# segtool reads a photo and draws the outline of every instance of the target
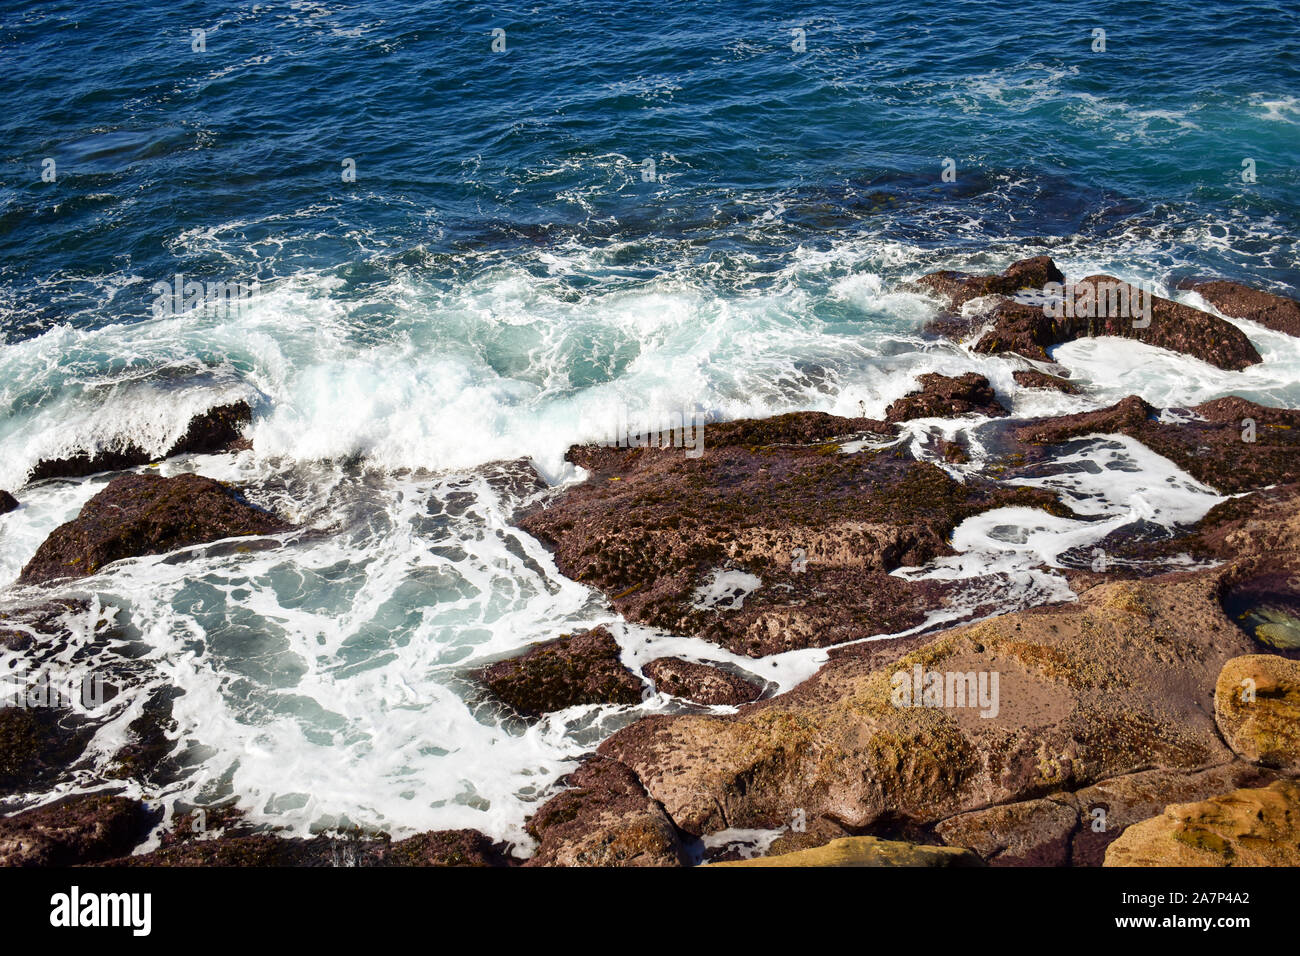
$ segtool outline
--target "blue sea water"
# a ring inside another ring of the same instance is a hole
[[[614,409],[700,406],[719,419],[807,408],[877,415],[923,372],[980,370],[1021,414],[1082,410],[1137,392],[1158,405],[1186,405],[1227,393],[1300,407],[1300,346],[1244,323],[1267,362],[1241,374],[1124,341],[1073,342],[1053,355],[1086,387],[1079,398],[1017,391],[1011,364],[922,334],[936,305],[902,288],[905,280],[939,268],[999,269],[1016,258],[1048,252],[1071,277],[1105,270],[1202,305],[1173,286],[1187,275],[1223,275],[1295,296],[1300,290],[1300,14],[1293,5],[1258,3],[755,2],[487,4],[372,2],[0,4],[0,49],[9,83],[0,130],[0,479],[25,505],[0,521],[0,578],[10,582],[49,530],[75,513],[107,478],[23,487],[37,459],[130,440],[161,451],[203,407],[242,397],[254,403],[253,452],[163,465],[249,483],[252,497],[328,534],[275,549],[127,562],[79,585],[119,636],[52,649],[60,666],[108,672],[131,689],[88,715],[99,729],[88,755],[58,790],[95,789],[149,695],[175,687],[174,779],[130,785],[170,808],[233,798],[256,819],[302,830],[346,821],[402,831],[468,825],[517,841],[526,810],[598,738],[642,711],[680,706],[657,696],[640,708],[580,708],[525,728],[480,700],[468,674],[479,664],[579,625],[614,623],[630,663],[667,648],[727,661],[720,650],[622,625],[598,595],[558,574],[543,548],[508,523],[512,507],[535,494],[519,458],[554,483],[576,478],[561,456],[571,442],[599,438]],[[1114,442],[1093,456],[1114,466],[1105,481],[1070,486],[1113,520],[1192,518],[1216,499],[1141,449]],[[965,528],[969,562],[920,574],[1004,570],[1007,602],[1044,598],[1057,586],[1024,566],[1099,535],[1060,523],[1008,533],[1001,524]],[[257,284],[247,302],[159,313],[157,286],[186,281]],[[744,665],[786,687],[817,664],[812,654]],[[5,666],[39,663],[6,651]]]

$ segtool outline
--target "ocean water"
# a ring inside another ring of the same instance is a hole
[[[981,371],[1021,416],[1086,410],[1136,392],[1158,406],[1184,406],[1225,394],[1300,407],[1300,341],[1240,322],[1267,361],[1240,374],[1120,339],[1076,341],[1053,354],[1085,389],[1079,397],[1016,390],[1012,363],[923,335],[935,304],[902,289],[905,280],[939,268],[993,269],[1046,252],[1072,277],[1104,270],[1202,306],[1177,280],[1212,273],[1294,295],[1300,290],[1300,17],[1293,5],[1254,3],[951,2],[915,13],[891,3],[476,4],[451,2],[127,3],[0,5],[0,42],[10,86],[0,124],[0,487],[16,491],[24,507],[0,520],[0,583],[11,582],[45,536],[104,485],[107,476],[22,487],[37,459],[129,440],[161,452],[203,408],[244,397],[254,405],[253,452],[162,464],[249,484],[250,497],[323,534],[290,537],[277,549],[211,548],[124,563],[68,589],[114,626],[106,640],[84,621],[67,642],[35,653],[0,652],[0,668],[39,666],[111,676],[125,692],[84,714],[97,729],[85,759],[54,790],[9,801],[26,803],[104,785],[104,771],[151,694],[174,688],[176,779],[133,789],[173,810],[233,798],[254,820],[299,832],[352,823],[397,834],[468,825],[527,846],[523,817],[585,750],[639,714],[684,706],[655,695],[639,707],[570,709],[529,727],[484,702],[468,675],[482,664],[573,628],[610,623],[632,665],[667,652],[730,662],[785,690],[815,670],[823,651],[744,661],[701,642],[623,624],[599,594],[560,575],[543,547],[510,524],[511,511],[543,494],[530,468],[554,485],[581,478],[562,459],[571,443],[602,438],[618,409],[702,407],[715,420],[804,409],[877,416],[924,372]],[[1013,509],[969,520],[953,537],[958,556],[901,574],[981,579],[970,597],[1007,606],[1070,597],[1052,564],[1128,523],[1193,521],[1220,498],[1135,442],[1102,438],[1034,480],[1067,493],[1087,523]],[[158,284],[246,283],[248,299],[160,310]],[[924,453],[929,422],[905,437]],[[978,421],[943,425],[968,432],[979,452]],[[32,597],[8,588],[0,604]]]

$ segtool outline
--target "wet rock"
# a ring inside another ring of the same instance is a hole
[[[1234,752],[1246,760],[1290,773],[1300,773],[1300,662],[1271,655],[1252,654],[1231,659],[1224,665],[1215,687],[1215,717],[1224,739]]]
[[[1064,275],[1050,258],[1044,255],[1014,262],[1000,275],[979,276],[953,271],[942,271],[923,276],[916,282],[919,286],[946,299],[950,308],[955,310],[974,298],[993,295],[1011,296],[1023,289],[1039,290],[1050,282],[1065,282]]]
[[[827,816],[858,832],[880,824],[920,826],[992,805],[1024,801],[1153,768],[1187,772],[1231,761],[1232,755],[1218,736],[1206,695],[1223,664],[1249,647],[1249,639],[1227,620],[1218,604],[1219,569],[1096,586],[1073,604],[1010,614],[943,633],[898,658],[836,654],[817,675],[787,694],[750,705],[736,715],[652,715],[619,731],[600,745],[599,753],[627,765],[680,829],[698,835],[729,828],[774,828],[784,824],[792,807],[803,808],[809,818]],[[998,676],[997,708],[980,707],[954,693],[942,706],[896,706],[897,695],[917,669],[946,675],[985,675],[986,701],[994,673]]]
[[[1248,634],[1265,646],[1283,652],[1300,651],[1300,574],[1294,569],[1275,566],[1235,581],[1224,593],[1223,604],[1226,613]]]
[[[757,699],[763,693],[759,686],[736,675],[717,667],[675,658],[658,658],[645,665],[642,672],[652,681],[658,691],[706,705],[726,705],[737,706]]]
[[[19,502],[8,491],[0,490],[0,515],[6,514],[15,510],[19,507]]]
[[[1300,336],[1300,301],[1249,287],[1235,282],[1223,280],[1182,283],[1179,288],[1189,288],[1198,293],[1208,302],[1225,315],[1256,322],[1270,329],[1294,336]]]
[[[199,867],[342,867],[383,865],[390,843],[381,839],[338,839],[322,836],[309,839],[279,837],[268,833],[198,839],[167,846],[145,854],[122,856],[106,861],[104,865],[114,867],[163,867],[172,866]]]
[[[35,645],[50,646],[71,637],[74,625],[80,630],[92,627],[97,638],[106,637],[112,623],[106,617],[92,611],[91,603],[85,599],[59,598],[34,604],[0,609],[0,644],[12,650],[25,650]]]
[[[424,833],[392,844],[383,861],[388,866],[423,867],[501,867],[518,863],[510,857],[504,844],[495,843],[479,831],[467,829]]]
[[[1300,411],[1270,408],[1231,395],[1192,407],[1193,420],[1159,421],[1154,408],[1135,395],[1103,410],[1038,420],[1014,430],[1017,441],[1035,445],[1053,445],[1092,434],[1120,433],[1136,439],[1200,481],[1224,493],[1232,494],[1300,480]]]
[[[133,779],[155,785],[167,784],[175,775],[179,768],[172,756],[175,745],[168,735],[176,730],[176,723],[172,715],[172,703],[180,693],[177,689],[170,688],[152,694],[143,706],[141,715],[133,720],[128,727],[129,740],[116,753],[106,776],[121,779]]]
[[[276,534],[291,530],[292,526],[270,513],[248,504],[231,486],[193,473],[166,478],[155,475],[128,475],[115,478],[83,507],[78,517],[54,530],[22,571],[18,582],[28,584],[93,574],[111,562],[132,557],[160,554],[225,538]]]
[[[804,867],[964,867],[981,865],[979,857],[966,849],[948,846],[930,846],[881,839],[871,836],[842,837],[820,847],[795,851],[775,856],[771,855],[749,859],[714,863],[709,866]]]
[[[82,755],[90,736],[89,730],[68,711],[49,707],[29,708],[12,706],[0,708],[0,794],[40,791],[50,784]],[[9,685],[1,685],[7,692],[13,692]]]
[[[934,829],[947,845],[969,849],[993,866],[1063,866],[1069,863],[1072,836],[1078,825],[1078,815],[1074,807],[1049,797],[957,815],[938,824]]]
[[[213,454],[244,449],[252,446],[243,436],[243,429],[251,420],[252,412],[248,402],[242,400],[230,404],[214,407],[192,419],[184,435],[161,455],[153,455],[133,443],[125,443],[121,447],[82,451],[64,458],[40,460],[27,477],[28,483],[54,478],[80,477],[111,471],[130,470],[156,461],[183,454]]]
[[[1023,387],[1030,388],[1050,389],[1071,395],[1078,394],[1078,388],[1067,379],[1036,370],[1018,370],[1013,373],[1014,380]]]
[[[687,865],[688,860],[680,836],[661,806],[650,797],[630,769],[616,762],[596,757],[587,761],[565,781],[571,787],[546,802],[528,822],[527,830],[540,844],[527,866],[620,866],[666,867]]]
[[[641,700],[643,685],[640,679],[622,664],[618,644],[606,628],[599,628],[539,644],[518,657],[501,661],[486,668],[481,678],[494,696],[525,716],[534,717],[573,706],[588,704],[634,704]]]
[[[1300,787],[1294,780],[1276,781],[1266,788],[1242,788],[1197,803],[1173,804],[1160,815],[1129,827],[1106,851],[1105,866],[1300,866]]]
[[[986,377],[973,373],[966,373],[955,378],[934,373],[919,376],[921,389],[904,396],[890,405],[886,412],[886,420],[893,423],[919,418],[950,417],[971,413],[989,416],[1004,416],[1009,413],[997,400]]]
[[[736,652],[756,657],[797,648],[829,645],[917,626],[952,596],[954,584],[935,580],[907,581],[888,572],[952,553],[948,536],[967,516],[1014,503],[1066,513],[1055,496],[1037,489],[1002,487],[976,477],[961,483],[933,464],[918,461],[903,447],[867,447],[841,454],[847,441],[893,429],[867,420],[791,414],[777,419],[709,425],[704,453],[693,459],[680,449],[573,447],[567,458],[590,471],[590,478],[519,517],[520,526],[554,548],[557,565],[567,576],[602,590],[624,618],[677,633],[699,636]]]
[[[125,854],[145,839],[153,822],[151,815],[139,801],[122,797],[95,794],[71,796],[47,805],[0,819],[0,866],[70,866],[97,862]]]

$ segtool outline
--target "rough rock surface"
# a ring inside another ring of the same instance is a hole
[[[632,866],[658,867],[687,865],[688,860],[678,832],[660,805],[652,799],[628,768],[616,762],[597,757],[584,762],[565,782],[573,789],[564,790],[544,804],[528,822],[527,830],[540,844],[527,866]]]
[[[49,707],[25,708],[12,706],[0,708],[0,794],[39,790],[48,785],[82,754],[90,735],[85,727],[78,724],[69,712]]]
[[[908,394],[891,404],[886,411],[886,420],[893,423],[919,418],[947,417],[973,413],[989,416],[1004,416],[1008,414],[1006,409],[996,398],[986,377],[971,372],[957,377],[950,377],[933,372],[919,377],[920,390]]]
[[[1227,744],[1243,759],[1294,774],[1300,774],[1300,662],[1271,655],[1252,654],[1228,660],[1220,673],[1215,690],[1215,713],[1218,726]]]
[[[733,827],[769,828],[783,824],[792,806],[860,831],[885,822],[924,826],[965,811],[1076,789],[1110,778],[1153,768],[1189,771],[1226,763],[1233,759],[1215,729],[1208,692],[1225,661],[1249,648],[1249,639],[1225,617],[1218,603],[1218,572],[1209,571],[1100,585],[1089,590],[1078,603],[1011,614],[949,631],[890,662],[872,652],[837,654],[818,674],[788,694],[748,706],[735,716],[691,715],[646,717],[606,739],[597,752],[628,765],[681,829],[696,835]],[[924,671],[999,673],[999,707],[995,716],[982,717],[976,707],[899,707],[894,705],[892,675],[918,666]]]
[[[799,867],[944,867],[981,865],[979,858],[968,850],[949,846],[932,846],[880,839],[872,836],[842,837],[819,847],[748,859],[714,863],[710,866]]]
[[[192,419],[185,434],[161,455],[153,455],[129,442],[117,448],[98,449],[93,452],[83,451],[65,458],[41,460],[32,470],[27,479],[29,483],[57,477],[80,477],[109,471],[128,470],[159,460],[183,454],[212,454],[249,447],[242,435],[244,426],[251,421],[251,406],[243,400],[230,404],[214,407]]]
[[[1196,292],[1223,314],[1237,318],[1254,321],[1268,328],[1294,336],[1300,336],[1300,301],[1243,285],[1235,282],[1222,280],[1189,283],[1184,286]]]
[[[1072,836],[1078,824],[1078,814],[1073,806],[1050,798],[1042,798],[962,814],[939,823],[934,829],[947,845],[970,849],[986,862],[996,866],[1063,866],[1069,862]]]
[[[642,681],[622,664],[618,644],[606,628],[599,627],[592,630],[566,636],[534,646],[522,655],[498,662],[484,669],[482,679],[494,696],[525,716],[534,717],[573,706],[587,704],[632,704],[640,701],[643,689]]]
[[[948,537],[959,521],[988,509],[1016,504],[1064,512],[1054,494],[974,479],[963,483],[896,446],[842,453],[842,443],[861,434],[893,433],[880,423],[815,414],[796,414],[707,426],[707,448],[695,459],[676,449],[574,446],[566,457],[589,471],[591,476],[518,520],[523,528],[554,548],[557,565],[567,576],[601,589],[626,619],[678,633],[699,636],[739,653],[757,656],[803,647],[822,646],[914,627],[943,604],[953,587],[948,581],[900,579],[888,572],[952,553]]]
[[[20,505],[17,499],[7,491],[0,489],[0,515],[6,514],[17,509]]]
[[[759,686],[734,674],[717,667],[675,658],[657,658],[644,666],[643,671],[659,691],[706,705],[727,705],[736,706],[756,700],[763,692]]]
[[[1073,395],[1078,393],[1078,388],[1067,379],[1036,370],[1018,370],[1013,373],[1014,380],[1024,388],[1033,388],[1050,389]]]
[[[50,804],[0,819],[0,866],[64,866],[91,863],[108,859],[128,852],[146,836],[152,822],[150,815],[139,801],[122,797],[94,794],[67,797]]]
[[[1129,827],[1106,851],[1105,866],[1300,866],[1300,786],[1293,780],[1277,781],[1266,788],[1240,789],[1196,803],[1170,805],[1161,815]]]
[[[477,830],[463,829],[448,831],[433,831],[393,843],[384,858],[384,866],[472,867],[498,867],[512,865],[517,862],[510,857],[502,844],[493,842]]]
[[[1098,411],[1037,420],[1015,430],[1016,440],[1033,445],[1057,444],[1091,434],[1120,433],[1136,439],[1200,481],[1224,493],[1232,494],[1300,480],[1300,411],[1270,408],[1231,395],[1192,407],[1195,420],[1160,422],[1155,409],[1137,396],[1131,396],[1112,406]]]
[[[918,285],[946,299],[949,307],[955,310],[972,299],[992,295],[1011,296],[1023,289],[1037,290],[1051,282],[1065,282],[1065,277],[1049,256],[1044,255],[1014,262],[1002,274],[981,276],[955,271],[944,271],[928,274],[916,281]]]
[[[220,482],[192,473],[166,478],[155,475],[125,475],[112,480],[84,506],[76,518],[54,530],[22,571],[18,582],[28,584],[93,574],[111,562],[125,558],[154,555],[230,537],[277,534],[293,527],[274,515],[248,504],[234,489]]]

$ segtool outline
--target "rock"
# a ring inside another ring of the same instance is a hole
[[[167,478],[155,475],[128,475],[115,478],[83,507],[77,518],[53,530],[19,576],[19,583],[30,584],[93,574],[115,560],[158,554],[226,538],[278,534],[293,528],[276,516],[248,504],[231,486],[193,473]]]
[[[54,478],[81,477],[102,472],[128,470],[160,460],[183,454],[213,454],[252,447],[242,436],[243,427],[251,421],[251,406],[242,400],[230,404],[214,407],[192,419],[184,435],[160,455],[153,455],[137,445],[127,442],[119,447],[82,451],[65,458],[40,460],[28,475],[28,483]]]
[[[1106,851],[1105,866],[1277,866],[1294,867],[1300,865],[1300,787],[1294,780],[1277,781],[1266,788],[1239,789],[1198,803],[1176,804],[1167,807],[1162,814],[1128,828]]]
[[[1149,301],[1136,288],[1110,275],[1092,275],[1069,287],[1072,303],[1076,294],[1090,297],[1071,314],[1049,314],[1042,306],[1001,297],[989,302],[980,314],[960,319],[950,318],[930,325],[932,332],[963,341],[983,323],[987,328],[971,348],[978,353],[991,354],[1011,352],[1036,361],[1050,360],[1049,349],[1082,337],[1121,336],[1192,356],[1226,370],[1239,371],[1263,360],[1246,335],[1231,323],[1203,311],[1152,294],[1148,316],[1134,303]],[[953,295],[954,308],[963,301],[961,292]]]
[[[1014,380],[1023,387],[1030,388],[1052,389],[1070,395],[1078,394],[1078,388],[1066,379],[1036,370],[1018,370],[1013,373]]]
[[[1113,406],[1097,411],[1037,420],[1015,430],[1014,436],[1017,441],[1035,445],[1057,444],[1092,434],[1120,433],[1136,439],[1200,481],[1227,495],[1300,480],[1300,411],[1267,407],[1233,396],[1206,402],[1189,410],[1199,418],[1189,421],[1163,422],[1156,420],[1156,410],[1137,396],[1130,396]]]
[[[947,846],[929,846],[881,839],[871,836],[842,837],[820,847],[796,851],[780,855],[714,863],[709,866],[804,867],[933,867],[980,866],[980,859],[968,850]]]
[[[470,829],[438,831],[421,834],[392,844],[384,859],[384,866],[432,867],[501,867],[515,864],[503,844],[495,843],[478,831]]]
[[[50,804],[0,819],[0,866],[67,866],[98,862],[127,853],[146,837],[153,821],[141,802],[123,797],[94,794],[67,797]]]
[[[0,611],[0,644],[12,650],[21,651],[38,644],[49,647],[73,638],[74,627],[78,634],[92,630],[96,639],[108,639],[114,628],[113,615],[102,614],[85,599],[58,598],[34,604],[10,608]]]
[[[141,714],[128,725],[129,740],[115,754],[111,765],[104,775],[119,779],[133,779],[153,785],[164,785],[172,781],[180,768],[171,756],[177,745],[167,736],[177,728],[172,713],[173,700],[181,693],[173,688],[167,688],[153,693],[143,706]]]
[[[763,692],[759,686],[718,667],[667,657],[654,659],[643,668],[644,675],[654,682],[656,690],[707,705],[727,705],[736,706],[756,700]]]
[[[0,795],[43,790],[81,756],[91,735],[84,722],[80,722],[68,711],[47,707],[32,708],[0,707]],[[13,691],[10,684],[4,690]]]
[[[636,721],[599,745],[598,753],[627,765],[680,829],[696,836],[729,828],[773,828],[784,824],[793,808],[803,809],[809,819],[826,816],[859,833],[879,824],[923,827],[955,815],[1003,803],[1025,801],[1151,768],[1190,772],[1233,759],[1217,733],[1206,693],[1224,663],[1249,647],[1249,639],[1224,616],[1217,600],[1222,568],[1094,586],[1074,604],[1019,612],[946,631],[893,660],[877,649],[837,653],[816,675],[789,693],[749,705],[735,715],[656,715]],[[896,707],[897,676],[909,687],[916,667],[928,673],[985,675],[987,693],[998,676],[997,706]]]
[[[957,310],[966,302],[978,297],[993,295],[1011,296],[1023,289],[1039,290],[1051,282],[1063,283],[1066,279],[1050,257],[1044,255],[1014,262],[1002,274],[993,276],[976,276],[961,272],[943,271],[922,276],[917,282],[920,287],[944,297],[951,309]]]
[[[1236,318],[1253,321],[1270,329],[1294,336],[1300,336],[1300,301],[1224,280],[1181,283],[1179,288],[1189,288],[1196,292],[1223,314]]]
[[[921,390],[908,394],[891,404],[886,412],[886,421],[893,423],[919,418],[948,417],[972,413],[990,416],[1004,416],[1009,413],[997,400],[986,377],[973,373],[967,373],[955,378],[930,372],[919,377]]]
[[[934,464],[918,461],[903,447],[870,447],[845,455],[841,442],[894,428],[864,419],[838,419],[822,415],[791,415],[707,426],[706,449],[694,459],[679,449],[574,446],[566,456],[591,476],[520,516],[519,525],[554,549],[557,566],[569,577],[600,589],[626,619],[676,633],[702,637],[735,652],[757,657],[801,647],[824,646],[918,626],[959,587],[948,580],[904,580],[888,572],[953,553],[948,538],[960,521],[991,508],[1015,504],[1067,513],[1054,495],[1037,489],[1004,487],[976,477],[960,483]]]
[[[686,865],[688,861],[678,833],[661,806],[652,800],[628,768],[614,761],[592,757],[566,780],[572,788],[564,791],[547,801],[527,823],[528,832],[540,843],[537,851],[526,866],[612,866],[665,867]]]
[[[0,490],[0,515],[6,514],[17,509],[20,503],[8,491]]]
[[[387,841],[379,839],[337,839],[321,836],[309,839],[280,837],[269,834],[256,834],[190,840],[143,854],[119,857],[106,861],[103,865],[115,867],[342,867],[383,865],[389,846]]]
[[[1224,739],[1232,750],[1246,760],[1294,774],[1300,773],[1300,662],[1271,655],[1252,654],[1231,659],[1223,667],[1215,687],[1215,717]]]
[[[968,848],[989,864],[996,866],[1063,866],[1069,863],[1072,837],[1079,823],[1078,814],[1073,806],[1048,798],[1005,805],[958,815],[936,824],[935,831],[950,846]]]
[[[520,656],[495,663],[482,671],[482,679],[494,696],[525,716],[534,717],[573,706],[589,704],[632,704],[640,702],[643,688],[641,680],[621,663],[619,645],[605,627],[597,628],[537,645]]]
[[[1238,761],[1233,762],[1195,773],[1181,773],[1157,770],[1139,772],[1104,781],[1071,794],[1069,799],[1079,812],[1079,825],[1074,834],[1068,861],[1074,866],[1103,866],[1106,848],[1130,826],[1158,814],[1171,803],[1203,800],[1235,788],[1266,786],[1276,778],[1276,773]]]

